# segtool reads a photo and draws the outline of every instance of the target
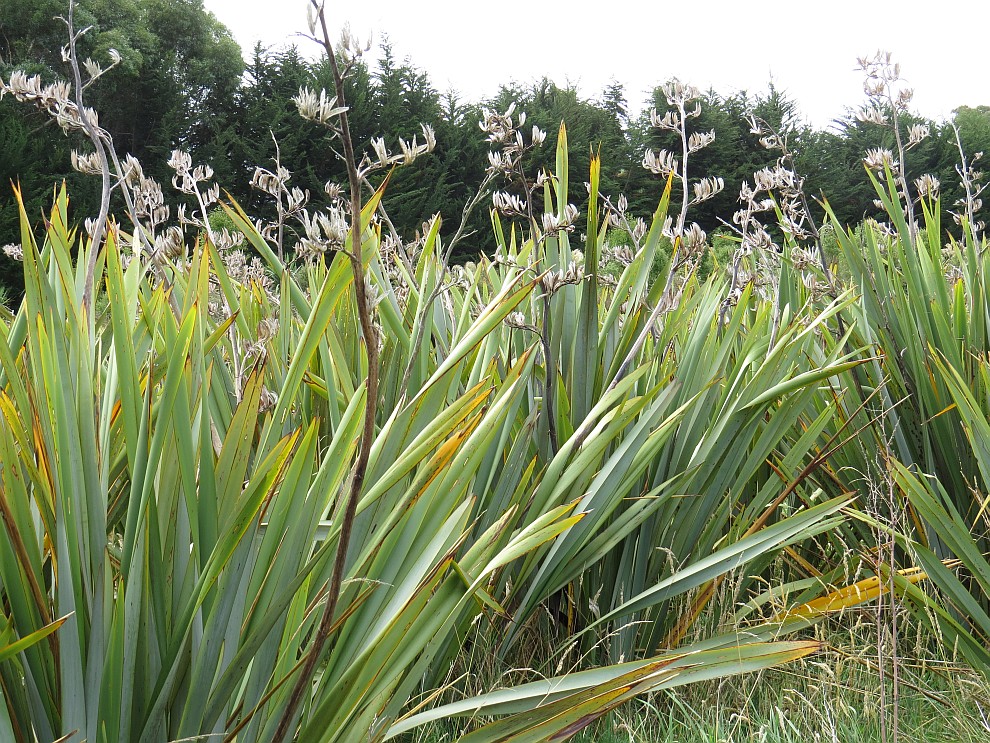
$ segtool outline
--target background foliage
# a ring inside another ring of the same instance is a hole
[[[100,0],[80,7],[80,23],[96,27],[83,41],[82,56],[118,49],[125,60],[95,87],[90,98],[122,153],[131,152],[143,163],[148,174],[164,182],[167,153],[179,146],[213,167],[221,184],[253,215],[262,217],[269,206],[248,185],[254,166],[271,168],[277,139],[283,165],[293,172],[293,185],[319,193],[327,179],[346,182],[341,162],[312,129],[299,126],[291,99],[302,85],[331,88],[326,62],[312,61],[292,46],[245,50],[246,63],[227,29],[197,0]],[[432,125],[439,145],[431,161],[413,174],[400,171],[384,199],[390,215],[408,240],[422,219],[435,212],[447,215],[443,236],[454,233],[462,209],[485,178],[486,150],[476,127],[483,106],[504,111],[512,101],[549,135],[548,145],[534,155],[532,169],[551,166],[558,124],[565,119],[571,148],[570,177],[575,184],[586,180],[591,152],[602,151],[602,192],[626,195],[636,216],[649,217],[662,184],[639,165],[645,148],[664,146],[663,134],[649,125],[649,107],[666,108],[659,86],[643,103],[647,113],[630,119],[627,95],[618,81],[592,97],[545,79],[527,83],[508,82],[485,101],[464,101],[455,91],[438,91],[427,74],[394,50],[385,38],[376,65],[362,67],[347,81],[354,136],[360,151],[377,135],[391,141],[418,133],[420,122]],[[726,190],[694,211],[692,217],[710,232],[721,225],[717,217],[734,212],[738,187],[767,162],[767,155],[745,121],[753,113],[775,125],[792,128],[791,144],[810,195],[827,194],[840,224],[854,225],[879,214],[872,189],[862,176],[861,155],[871,147],[890,146],[891,131],[848,115],[823,131],[802,123],[798,104],[771,84],[765,92],[724,94],[708,90],[696,131],[717,130],[716,142],[695,157],[697,171],[725,179]],[[88,214],[99,195],[95,183],[70,171],[68,153],[74,144],[37,112],[0,99],[0,216],[0,242],[14,241],[18,227],[10,181],[22,184],[29,218],[40,225],[52,184],[66,178],[79,212]],[[52,79],[66,72],[58,52],[64,38],[64,25],[52,19],[64,12],[61,0],[8,0],[0,6],[0,76],[17,67]],[[960,195],[954,169],[958,156],[950,122],[931,122],[933,134],[912,156],[908,178],[931,172],[943,181],[943,203],[950,206]],[[967,152],[990,151],[990,106],[957,108],[953,118]],[[468,226],[472,236],[458,244],[455,260],[470,260],[487,247],[488,209],[475,209]],[[20,289],[20,272],[0,254],[0,284]],[[655,71],[658,84],[666,79],[662,65]]]

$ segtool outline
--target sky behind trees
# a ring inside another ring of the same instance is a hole
[[[360,39],[372,35],[376,45],[387,34],[398,57],[409,56],[442,89],[454,88],[472,101],[488,97],[509,79],[525,84],[545,75],[562,87],[573,82],[587,96],[597,96],[612,79],[624,85],[633,113],[639,109],[657,83],[675,76],[702,88],[712,87],[722,92],[764,91],[770,81],[794,99],[810,124],[822,128],[862,101],[862,74],[856,68],[856,59],[882,49],[892,52],[916,92],[913,107],[922,116],[937,119],[950,117],[953,107],[986,104],[990,88],[984,81],[984,47],[966,31],[985,28],[990,20],[990,5],[972,0],[945,0],[937,4],[915,0],[833,0],[827,4],[797,0],[783,5],[716,0],[679,4],[643,1],[502,4],[443,0],[415,4],[402,0],[378,0],[373,3],[327,3],[328,17],[348,24]],[[317,52],[315,45],[293,34],[305,30],[307,0],[205,0],[205,6],[230,28],[243,48],[249,51],[257,40],[265,44],[297,43],[304,54]]]

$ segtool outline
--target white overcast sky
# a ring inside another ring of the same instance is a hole
[[[499,85],[513,80],[525,83],[546,75],[559,85],[576,84],[582,96],[596,98],[612,79],[624,84],[630,108],[638,112],[653,86],[672,77],[726,94],[742,90],[764,92],[770,79],[798,103],[804,118],[820,128],[863,101],[862,75],[856,68],[856,59],[881,49],[892,52],[907,83],[915,89],[914,110],[930,118],[947,118],[954,107],[990,104],[990,48],[984,42],[990,19],[989,0],[833,0],[757,2],[742,0],[686,0],[679,2],[611,0],[558,2],[539,0],[516,2],[369,0],[345,3],[327,0],[327,14],[334,37],[345,22],[359,38],[390,39],[394,53],[426,71],[439,91],[454,89],[473,102],[495,93]],[[294,42],[305,52],[315,54],[315,44],[292,34],[305,29],[307,0],[205,0],[205,6],[230,28],[243,48],[249,51],[257,40],[268,46]]]

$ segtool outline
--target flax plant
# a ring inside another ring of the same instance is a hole
[[[340,133],[349,174],[348,222],[337,249],[312,250],[296,275],[238,204],[221,205],[257,257],[236,257],[209,223],[209,170],[175,154],[176,186],[196,200],[194,241],[171,229],[155,188],[132,167],[126,193],[143,194],[133,230],[110,229],[102,245],[71,227],[63,190],[39,239],[21,210],[26,297],[12,319],[0,319],[0,516],[0,734],[11,740],[165,741],[211,737],[229,741],[378,741],[394,738],[439,719],[459,720],[465,740],[546,740],[574,733],[637,694],[768,667],[816,652],[818,641],[780,639],[887,590],[878,581],[842,586],[846,541],[860,524],[846,519],[854,498],[832,460],[856,461],[843,440],[871,409],[837,392],[851,370],[870,364],[874,329],[852,297],[793,304],[784,316],[748,289],[721,322],[725,285],[688,276],[679,301],[667,304],[665,283],[649,284],[648,273],[665,231],[672,179],[620,278],[608,284],[598,275],[609,222],[598,198],[601,162],[592,158],[587,212],[570,208],[566,127],[561,127],[554,168],[530,194],[526,235],[492,215],[496,260],[482,256],[470,270],[448,267],[438,219],[429,221],[416,257],[390,257],[376,216],[387,183],[364,199],[361,168],[396,165],[424,145],[411,142],[360,160],[349,143],[342,78],[321,3],[314,3],[310,24],[335,68],[336,95],[299,93],[300,110]],[[558,643],[555,673],[460,698],[449,672],[478,626],[490,634],[493,656],[509,663],[544,629]],[[706,633],[702,615],[722,598],[748,608]],[[89,251],[97,253],[94,307],[108,307],[96,318],[85,313]],[[909,570],[896,577],[902,591],[916,590],[925,575]],[[783,566],[788,582],[768,599],[764,582]],[[868,326],[834,333],[837,317],[844,314]],[[583,251],[570,247],[578,226],[584,226]]]
[[[985,647],[988,631],[987,615],[985,502],[988,482],[980,431],[985,429],[987,330],[985,299],[988,267],[984,239],[964,228],[963,239],[945,245],[938,201],[921,200],[922,224],[914,228],[907,221],[900,180],[888,165],[882,179],[870,176],[893,227],[890,232],[878,225],[864,225],[862,242],[849,230],[841,229],[832,215],[840,248],[859,296],[844,315],[853,343],[865,347],[871,357],[834,390],[840,418],[859,431],[855,441],[834,454],[830,476],[835,490],[883,489],[884,495],[877,504],[864,501],[858,519],[874,536],[855,528],[863,562],[896,586],[902,605],[911,610],[917,622],[930,625],[943,636],[950,652],[957,652],[985,674],[989,668]],[[938,595],[901,579],[899,570],[919,565],[938,589]],[[870,541],[886,545],[879,563]],[[879,465],[876,452],[884,452]]]
[[[4,709],[13,739],[67,735],[109,740],[163,740],[211,734],[246,740],[271,740],[286,714],[293,680],[312,653],[333,573],[365,399],[361,336],[347,290],[354,280],[347,254],[311,266],[313,294],[302,291],[243,213],[232,207],[231,216],[280,277],[279,301],[299,314],[281,316],[274,336],[260,328],[274,308],[255,280],[233,280],[208,239],[177,265],[172,289],[149,282],[150,257],[139,252],[124,267],[116,240],[106,254],[109,315],[90,335],[74,324],[85,265],[73,272],[63,196],[40,250],[25,226],[25,268],[29,292],[18,316],[35,316],[22,349],[4,325],[2,468],[9,540],[0,568],[11,613],[5,616]],[[379,407],[365,485],[359,500],[328,654],[291,730],[304,740],[346,740],[395,734],[427,718],[407,716],[407,699],[439,686],[469,627],[481,614],[504,628],[506,644],[538,613],[539,598],[575,581],[583,566],[604,579],[621,554],[674,491],[653,486],[656,496],[625,500],[648,485],[657,451],[698,448],[679,433],[686,420],[705,429],[704,400],[653,362],[639,363],[613,387],[610,382],[644,322],[641,308],[625,319],[617,296],[606,306],[611,330],[592,336],[613,369],[599,381],[612,389],[577,418],[573,379],[591,369],[568,358],[560,416],[562,447],[550,460],[537,432],[541,406],[530,394],[542,376],[533,349],[505,320],[515,311],[542,311],[535,277],[518,264],[544,256],[538,243],[507,245],[512,262],[479,265],[468,285],[451,285],[452,302],[428,314],[427,350],[443,339],[444,357],[426,351],[414,398],[393,408]],[[521,725],[540,738],[568,723],[586,722],[609,707],[611,690],[665,688],[695,678],[765,666],[815,650],[815,643],[767,645],[777,631],[753,629],[750,641],[733,636],[587,676],[566,674],[553,701],[535,687],[475,702],[476,715]],[[755,538],[719,546],[715,536],[683,554],[687,565],[630,605],[631,587],[603,593],[602,621],[670,599],[743,561],[834,524],[840,499],[781,520]],[[763,405],[841,370],[840,364],[768,392],[759,378],[734,406]],[[241,391],[227,364],[242,347],[230,330],[235,326],[264,345]],[[385,356],[405,353],[414,331],[381,300]],[[366,225],[361,249],[372,280],[387,292],[376,230]],[[421,282],[438,268],[435,228],[420,257]],[[632,270],[622,280],[621,297],[647,290]],[[783,357],[763,367],[772,376],[790,367]],[[77,370],[53,386],[49,375],[57,369]],[[704,304],[713,322],[716,291],[709,289]],[[804,355],[787,341],[779,349],[796,361]],[[581,610],[571,629],[595,628]],[[360,212],[369,226],[379,193]],[[168,310],[167,291],[176,294],[180,317]],[[586,286],[563,285],[554,301]],[[211,316],[219,292],[228,311]],[[261,405],[265,387],[272,389],[273,405]],[[63,572],[50,584],[46,565]],[[683,321],[695,317],[688,301]],[[586,605],[575,585],[575,604]]]

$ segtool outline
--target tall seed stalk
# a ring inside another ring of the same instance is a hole
[[[83,302],[86,311],[91,314],[97,259],[105,231],[109,213],[111,187],[109,161],[103,139],[98,128],[91,118],[83,102],[83,86],[76,48],[76,42],[87,30],[76,31],[74,21],[75,0],[70,0],[66,22],[69,37],[68,48],[68,56],[73,75],[75,99],[79,119],[85,132],[93,144],[99,159],[101,174],[101,196],[99,213],[93,228],[90,251],[88,257]]]
[[[688,133],[687,121],[701,116],[701,90],[675,79],[663,84],[662,89],[669,109],[661,117],[655,108],[651,111],[650,118],[654,127],[675,133],[681,148],[680,157],[666,149],[655,153],[647,148],[642,163],[643,167],[656,174],[679,180],[681,188],[681,206],[676,222],[672,227],[665,225],[664,233],[672,241],[672,253],[663,292],[647,323],[647,329],[652,328],[661,315],[673,308],[678,299],[674,291],[674,281],[681,268],[686,268],[690,276],[705,250],[707,235],[696,222],[687,227],[687,218],[690,207],[711,199],[724,189],[724,180],[718,177],[706,177],[690,184],[688,172],[688,163],[691,155],[705,148],[715,141],[716,131]],[[692,111],[686,108],[691,101],[696,103]]]
[[[881,173],[886,167],[891,170],[904,200],[904,211],[911,235],[916,236],[918,229],[915,220],[914,199],[908,184],[906,172],[906,153],[929,136],[930,130],[926,124],[913,124],[907,128],[907,142],[901,132],[901,119],[906,115],[914,94],[913,89],[903,86],[899,63],[894,63],[890,52],[879,51],[871,58],[864,57],[857,60],[861,70],[865,73],[864,89],[869,101],[857,115],[860,120],[892,128],[897,152],[896,160],[888,150],[881,149],[871,150],[864,159],[866,166]]]
[[[324,647],[329,637],[340,595],[347,554],[360,494],[362,490],[374,437],[379,381],[379,357],[378,340],[367,290],[361,252],[362,237],[361,212],[361,182],[347,115],[343,75],[330,39],[323,1],[310,0],[322,35],[320,42],[331,66],[338,105],[342,109],[339,114],[339,129],[350,192],[351,230],[351,248],[348,255],[350,262],[359,321],[364,339],[368,365],[363,425],[357,460],[353,468],[350,489],[342,514],[340,533],[323,613],[305,663],[297,679],[273,739],[273,743],[281,743],[290,729],[298,706],[311,684]]]
[[[975,164],[982,156],[981,152],[974,153],[971,157],[967,157],[962,141],[958,126],[953,122],[952,127],[960,159],[956,169],[966,195],[955,203],[963,214],[953,212],[953,219],[960,225],[964,217],[969,226],[974,244],[982,247],[980,237],[984,230],[985,224],[976,218],[976,213],[982,206],[981,194],[987,188],[987,184],[979,183],[983,174],[975,169]]]

